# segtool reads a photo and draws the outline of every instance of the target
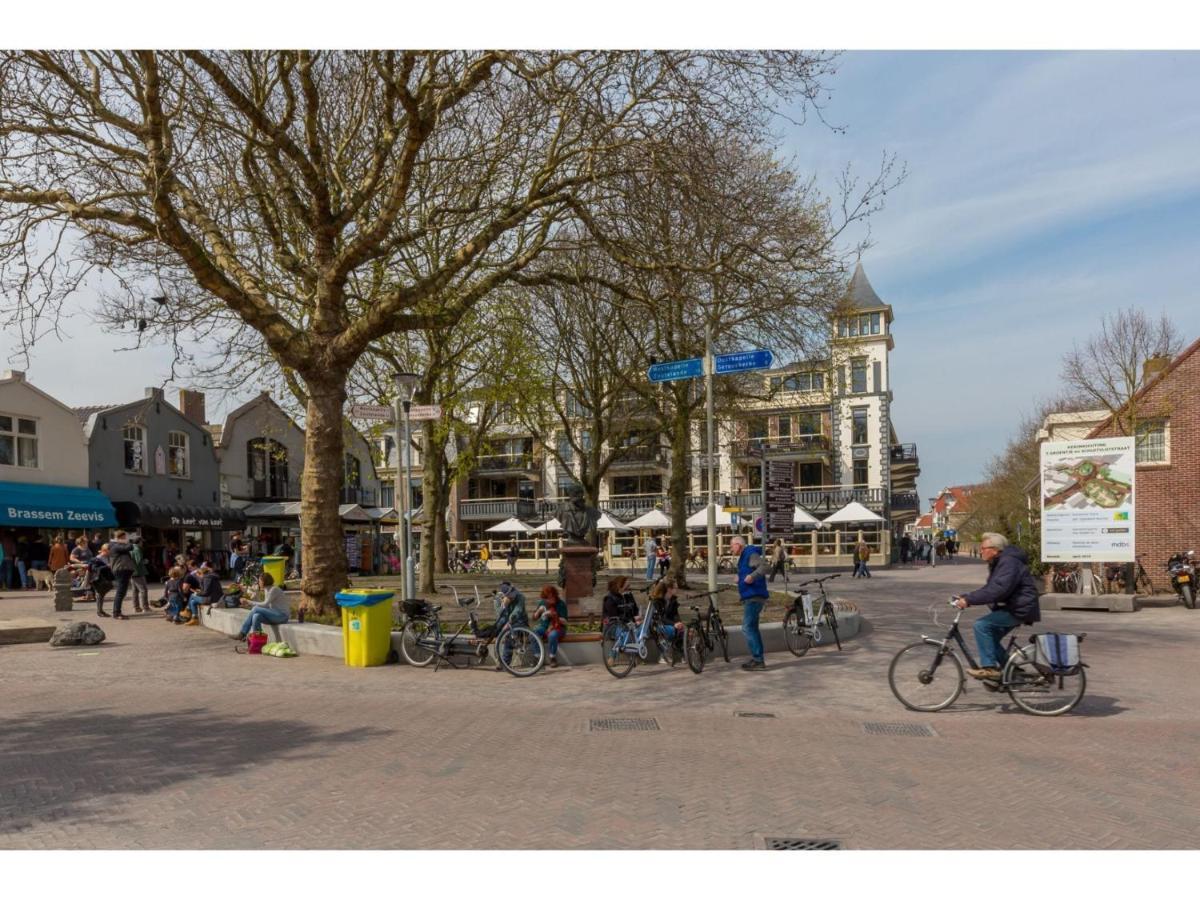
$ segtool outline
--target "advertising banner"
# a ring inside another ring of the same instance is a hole
[[[1134,437],[1120,437],[1041,444],[1041,555],[1044,562],[1133,562],[1135,525],[1135,454]]]

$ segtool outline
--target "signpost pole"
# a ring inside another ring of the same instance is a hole
[[[769,526],[769,515],[767,502],[768,470],[766,453],[764,448],[760,461],[760,469],[762,524],[761,535],[760,533],[764,558],[766,558]]]
[[[394,411],[394,437],[396,452],[395,487],[395,506],[399,517],[396,532],[396,537],[400,546],[401,558],[407,560],[407,549],[404,533],[402,529],[405,519],[406,498],[407,492],[402,489],[402,479],[404,475],[401,436],[402,401],[397,399]],[[411,599],[407,586],[407,577],[405,572],[401,585],[401,600],[406,601]]]
[[[415,568],[412,547],[411,515],[407,510],[402,519],[405,538],[405,571],[404,576],[406,596],[415,600],[416,593],[415,586]],[[406,510],[409,504],[411,477],[411,426],[408,414],[411,401],[403,401],[404,417],[404,436],[405,440],[403,457],[404,467],[404,503]]]
[[[711,324],[706,324],[705,343],[705,365],[707,452],[708,489],[707,496],[707,559],[708,589],[712,591],[717,589],[717,552],[715,502],[715,462],[713,373],[714,365],[712,349]]]

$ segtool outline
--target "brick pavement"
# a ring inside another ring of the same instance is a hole
[[[852,848],[1193,848],[1200,844],[1200,791],[1194,763],[1200,740],[1200,689],[1194,676],[1200,614],[1169,606],[1130,615],[1077,612],[1049,613],[1042,627],[1088,631],[1089,693],[1075,715],[1045,720],[1027,716],[972,683],[953,711],[932,715],[910,713],[893,700],[885,673],[893,651],[928,628],[927,604],[982,580],[982,567],[965,563],[931,570],[881,572],[869,581],[838,580],[838,592],[863,608],[868,627],[843,653],[821,648],[800,659],[773,654],[766,673],[748,673],[718,663],[697,677],[685,668],[640,667],[620,682],[598,667],[556,670],[522,681],[487,670],[347,669],[329,658],[278,660],[233,654],[231,642],[204,629],[172,627],[150,617],[103,623],[112,642],[96,648],[54,650],[41,646],[0,647],[0,848],[437,848],[755,848],[766,837],[833,837]],[[656,717],[658,732],[589,733],[589,718]],[[935,738],[865,735],[864,722],[930,723]],[[0,597],[0,618],[45,611],[48,599]],[[738,711],[775,712],[775,719],[737,718]]]

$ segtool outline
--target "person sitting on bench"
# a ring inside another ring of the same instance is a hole
[[[263,601],[252,605],[238,635],[232,636],[237,640],[245,640],[251,631],[261,631],[262,622],[277,625],[285,624],[290,618],[290,605],[282,588],[276,585],[272,576],[264,571],[259,578],[260,588],[266,593]]]
[[[188,619],[187,626],[199,625],[200,606],[221,603],[224,592],[219,576],[214,572],[210,563],[206,561],[201,563],[199,569],[200,585],[199,590],[191,593],[187,601],[187,612],[183,617]]]

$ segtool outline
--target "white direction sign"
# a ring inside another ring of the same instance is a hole
[[[425,420],[433,420],[440,419],[442,415],[442,409],[440,405],[414,405],[410,407],[408,415],[409,419],[418,421]]]
[[[1122,437],[1047,443],[1041,445],[1042,560],[1050,562],[1133,562],[1135,558],[1135,484],[1136,458],[1134,437]]]
[[[393,417],[393,409],[389,406],[370,404],[356,404],[351,406],[350,411],[351,418],[375,421],[392,421]]]

